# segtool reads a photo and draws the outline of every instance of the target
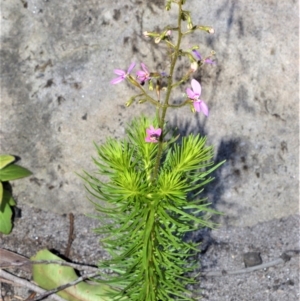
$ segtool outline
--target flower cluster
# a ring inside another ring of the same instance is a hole
[[[192,101],[195,112],[203,112],[204,116],[208,116],[209,112],[208,108],[204,101],[200,99],[201,93],[201,85],[197,80],[193,79],[191,81],[191,88],[187,88],[186,91],[188,99]],[[114,73],[120,76],[110,81],[111,84],[117,84],[121,82],[127,78],[132,81],[134,79],[130,75],[130,73],[133,69],[135,67],[135,63],[131,63],[127,71],[127,72],[123,70],[119,69],[115,69]],[[138,82],[134,81],[138,85],[144,85],[145,82],[151,80],[151,74],[145,64],[141,63],[142,70],[138,70],[136,73],[136,78]],[[159,142],[159,137],[161,136],[162,130],[161,128],[156,129],[151,125],[150,128],[146,129],[146,135],[145,142],[155,143]],[[200,61],[202,60],[202,55],[197,51],[193,49],[194,56]],[[206,64],[214,64],[214,62],[208,58],[203,60]]]

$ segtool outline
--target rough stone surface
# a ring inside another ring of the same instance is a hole
[[[93,170],[91,156],[95,154],[92,142],[102,143],[108,136],[123,137],[125,124],[138,114],[142,113],[155,116],[149,105],[135,105],[126,109],[124,104],[134,92],[133,88],[123,83],[115,87],[108,84],[113,77],[113,68],[127,68],[132,61],[144,62],[153,70],[167,70],[168,64],[164,58],[162,50],[142,36],[142,32],[174,22],[176,15],[174,9],[168,14],[163,9],[164,1],[104,0],[42,1],[2,0],[1,8],[1,153],[9,153],[21,157],[21,164],[34,172],[32,177],[13,183],[13,190],[18,202],[59,213],[75,212],[79,213],[92,212],[92,206],[87,202],[82,182],[76,174],[83,169]],[[216,180],[206,192],[217,209],[226,213],[219,222],[237,226],[255,225],[256,223],[290,215],[298,211],[298,30],[297,3],[293,1],[277,1],[189,0],[188,5],[195,24],[212,25],[215,29],[215,34],[198,33],[188,37],[183,46],[201,45],[201,54],[206,55],[212,49],[217,52],[218,64],[214,66],[206,66],[196,77],[202,84],[203,96],[210,108],[210,116],[207,120],[201,115],[193,115],[187,107],[179,113],[170,110],[169,121],[180,126],[182,131],[200,132],[208,136],[209,143],[215,145],[217,162],[226,158],[227,162],[216,174]],[[188,68],[182,59],[179,65]],[[181,66],[177,71],[177,77],[182,73]]]

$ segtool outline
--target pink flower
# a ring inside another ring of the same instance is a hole
[[[141,63],[141,66],[143,70],[141,70],[137,71],[137,79],[141,82],[139,83],[144,84],[146,81],[150,79],[150,73],[145,65],[146,64]]]
[[[162,130],[160,128],[156,129],[151,125],[149,129],[148,127],[146,130],[147,137],[146,135],[145,141],[148,142],[152,143],[156,143],[158,142],[158,138],[159,138],[162,132]]]
[[[199,98],[201,94],[201,86],[199,82],[194,79],[192,79],[191,83],[192,89],[188,88],[187,89],[186,91],[188,96],[192,101],[193,99],[193,103],[195,111],[200,112],[202,111],[205,116],[208,116],[208,108],[204,101],[199,99]]]
[[[112,82],[109,83],[114,84],[115,84],[119,83],[125,79],[129,74],[131,72],[135,65],[135,63],[131,63],[131,65],[129,67],[127,72],[123,70],[117,69],[114,70],[114,73],[120,76],[116,78],[110,81]]]

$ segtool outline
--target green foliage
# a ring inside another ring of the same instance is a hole
[[[107,268],[114,272],[112,276],[107,276],[106,282],[113,286],[118,290],[117,294],[111,295],[115,300],[119,300],[126,295],[130,300],[147,301],[193,300],[185,286],[194,282],[187,274],[193,271],[197,263],[193,261],[193,257],[198,251],[196,243],[184,241],[184,237],[186,233],[202,227],[213,227],[212,223],[208,221],[211,214],[215,212],[209,208],[205,200],[196,198],[203,186],[213,179],[207,176],[221,164],[213,165],[213,149],[205,145],[206,139],[197,135],[190,135],[175,143],[164,143],[162,159],[157,175],[154,174],[155,160],[157,156],[158,148],[158,143],[145,143],[145,132],[149,125],[156,125],[156,121],[150,122],[147,118],[143,117],[133,121],[127,129],[127,139],[120,141],[113,139],[108,139],[104,145],[96,146],[98,155],[94,160],[98,170],[96,174],[85,173],[84,177],[88,191],[96,198],[95,205],[102,223],[103,215],[107,218],[106,223],[96,231],[107,236],[102,241],[104,248],[111,254],[111,259],[99,264],[101,268]],[[100,180],[99,176],[105,176],[106,180]]]
[[[0,155],[0,232],[6,234],[10,234],[12,227],[12,223],[11,219],[12,215],[12,211],[11,206],[15,206],[15,202],[9,190],[5,189],[5,182],[22,178],[30,175],[31,172],[24,168],[20,166],[13,164],[15,157],[8,155]]]

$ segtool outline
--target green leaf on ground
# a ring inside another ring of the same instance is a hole
[[[78,277],[75,272],[73,268],[56,264],[33,264],[33,280],[41,287],[47,290],[50,290],[60,286],[78,279]],[[112,301],[112,297],[105,296],[114,291],[114,290],[107,285],[102,283],[93,284],[85,282],[81,282],[76,285],[70,287],[59,292],[58,295],[67,300],[72,301]],[[38,252],[35,256],[31,257],[32,261],[48,260],[65,261],[52,253],[48,250],[45,249]]]
[[[0,207],[3,199],[3,185],[1,181],[0,184]]]
[[[3,193],[2,204],[1,202],[0,209],[0,232],[4,234],[8,234],[11,232],[12,228],[12,222],[11,220],[12,216],[12,212],[11,208],[9,204],[11,196],[10,193],[4,190]]]

